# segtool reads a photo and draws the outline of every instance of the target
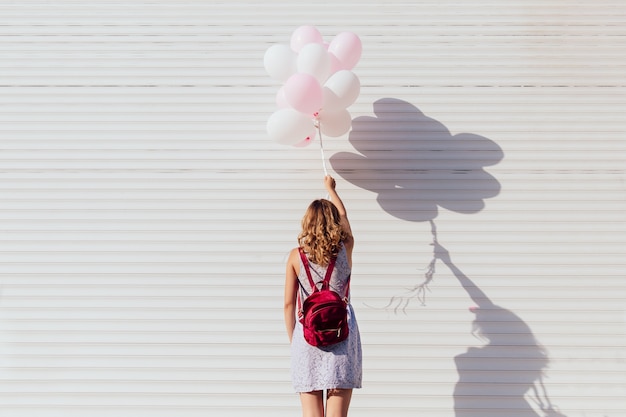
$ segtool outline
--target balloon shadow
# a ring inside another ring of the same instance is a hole
[[[472,327],[472,333],[487,343],[480,347],[469,347],[465,353],[458,355],[454,359],[458,374],[453,396],[455,417],[474,417],[488,415],[497,410],[499,416],[532,417],[566,417],[551,402],[543,381],[544,372],[550,362],[546,349],[539,343],[529,326],[515,313],[494,303],[482,290],[453,263],[447,250],[436,242],[435,247],[436,257],[444,262],[476,305],[469,309],[474,316]]]
[[[435,220],[441,208],[460,213],[470,214],[480,212],[485,206],[485,200],[500,194],[500,183],[484,169],[501,161],[504,155],[502,149],[493,141],[485,137],[469,133],[452,134],[444,124],[427,116],[411,103],[393,98],[381,98],[372,105],[375,116],[362,116],[353,120],[349,140],[358,153],[342,152],[334,154],[329,160],[333,168],[341,177],[359,187],[376,193],[379,206],[388,213],[400,219],[413,222],[430,221],[433,237],[436,232]],[[424,305],[427,286],[433,278],[435,264],[433,256],[425,274],[425,280],[408,291]],[[392,298],[387,308],[404,309],[411,299],[405,296]]]
[[[384,98],[375,102],[373,106],[375,117],[363,116],[353,120],[349,140],[358,153],[340,152],[330,158],[333,169],[343,178],[359,187],[377,193],[377,200],[383,210],[400,219],[417,222],[436,219],[440,207],[459,213],[477,213],[485,207],[485,199],[499,195],[500,186],[497,180],[485,171],[484,167],[496,164],[503,158],[503,152],[496,143],[484,137],[468,133],[453,134],[441,123],[425,115],[415,106],[399,99]]]

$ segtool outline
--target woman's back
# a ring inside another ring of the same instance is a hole
[[[346,292],[349,287],[349,282],[351,273],[351,269],[349,265],[346,248],[342,245],[337,257],[331,276],[330,285],[330,289],[336,292],[342,296],[347,296]],[[329,266],[322,266],[313,262],[309,258],[309,266],[313,280],[319,289]],[[306,274],[306,271],[301,260],[298,276],[299,286],[303,299],[312,293],[312,289]]]

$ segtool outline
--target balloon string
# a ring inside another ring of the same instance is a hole
[[[328,175],[324,153],[322,137],[320,124],[318,120],[317,126],[319,135],[320,148],[322,163],[325,176],[326,175]]]

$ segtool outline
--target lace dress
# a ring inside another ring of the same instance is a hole
[[[302,324],[297,319],[291,345],[291,364],[292,382],[296,392],[308,392],[336,388],[361,388],[362,376],[362,350],[358,326],[351,303],[348,308],[349,335],[347,339],[337,344],[322,348],[311,346],[304,340]],[[344,294],[350,275],[350,268],[348,264],[346,251],[343,247],[338,256],[330,281],[330,288],[340,294]],[[304,267],[300,260],[300,270],[298,275],[300,296],[304,300],[312,291]],[[313,280],[317,283],[323,281],[326,271],[325,267],[309,262]]]

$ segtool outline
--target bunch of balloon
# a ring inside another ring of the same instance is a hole
[[[276,100],[278,108],[267,120],[267,132],[270,138],[279,143],[300,147],[310,144],[319,132],[321,146],[322,134],[332,137],[338,137],[348,132],[351,128],[352,118],[347,108],[355,102],[360,92],[360,81],[352,70],[361,57],[362,47],[359,37],[351,32],[340,32],[329,43],[325,43],[319,30],[313,26],[301,26],[292,33],[289,46],[282,44],[275,44],[268,48],[264,56],[264,67],[271,78],[284,83],[277,93]]]

